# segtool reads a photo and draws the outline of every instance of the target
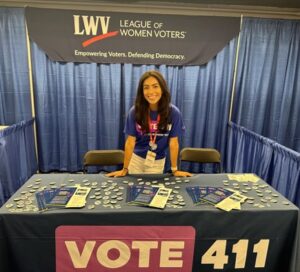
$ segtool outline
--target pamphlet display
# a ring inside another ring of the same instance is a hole
[[[147,206],[157,208],[161,208],[161,209],[165,208],[167,202],[170,195],[172,191],[172,189],[164,187],[155,186],[131,185],[133,186],[128,186],[127,195],[127,203],[131,205]]]
[[[45,189],[36,193],[35,195],[39,211],[41,211],[53,208],[79,208],[84,207],[86,202],[86,198],[90,190],[90,188],[78,186],[74,186],[70,187],[62,187],[54,189]]]
[[[231,211],[232,209],[236,209],[240,210],[241,208],[240,204],[244,202],[248,197],[244,196],[237,191],[231,190],[226,189],[222,187],[200,186],[191,186],[186,188],[186,190],[192,199],[195,205],[213,205],[216,207],[225,211]]]

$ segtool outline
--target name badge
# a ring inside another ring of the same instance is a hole
[[[145,166],[149,167],[153,167],[155,161],[156,155],[156,153],[151,151],[150,149],[147,153],[146,158],[144,164]]]

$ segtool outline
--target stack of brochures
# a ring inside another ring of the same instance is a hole
[[[78,186],[72,187],[62,187],[54,189],[47,189],[37,192],[35,195],[39,211],[55,208],[79,208],[84,206],[86,202],[86,198],[90,190],[90,188]]]
[[[234,193],[233,191],[227,190],[221,187],[201,186],[191,186],[186,188],[187,191],[190,196],[195,204],[197,205],[204,204],[208,204],[215,205],[217,204]]]
[[[213,205],[218,208],[227,211],[231,211],[232,209],[241,210],[241,204],[248,198],[237,191],[229,190],[222,187],[200,186],[191,186],[186,188],[188,193],[196,205],[201,205],[206,204]]]
[[[131,185],[133,186],[129,186],[128,185],[126,202],[131,205],[135,205],[142,206],[158,208],[162,209],[165,208],[167,202],[170,195],[172,191],[172,189],[164,187],[159,186],[135,185]]]

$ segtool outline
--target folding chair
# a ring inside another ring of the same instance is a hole
[[[218,150],[211,148],[194,148],[186,147],[181,150],[179,156],[179,161],[180,167],[182,161],[192,162],[201,163],[212,163],[217,165],[217,172],[220,173],[222,172],[221,159],[221,155]]]
[[[84,156],[83,162],[84,170],[83,168],[84,173],[86,173],[89,166],[115,166],[123,164],[124,158],[124,151],[122,150],[91,150],[87,152],[86,152]]]

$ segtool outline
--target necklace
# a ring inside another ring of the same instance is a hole
[[[148,118],[148,123],[150,136],[149,145],[151,150],[154,151],[157,149],[157,144],[155,143],[157,134],[157,130],[159,129],[156,128],[155,132],[151,132],[151,124],[150,111],[149,109]],[[160,115],[158,114],[156,121],[157,126],[158,126],[160,119]]]

